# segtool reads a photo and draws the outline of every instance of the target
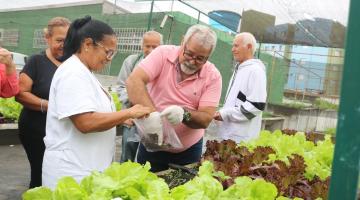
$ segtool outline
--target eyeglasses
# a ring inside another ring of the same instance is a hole
[[[184,50],[183,55],[187,60],[194,60],[196,63],[201,64],[207,63],[206,62],[208,59],[208,57],[200,56],[194,56],[193,53],[187,50],[186,51],[186,46],[184,46]]]
[[[117,52],[116,50],[111,50],[107,48],[101,44],[97,42],[95,42],[95,44],[101,47],[105,50],[106,56],[106,58],[110,60],[113,59],[114,55],[115,56]]]

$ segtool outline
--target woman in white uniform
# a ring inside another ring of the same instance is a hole
[[[92,72],[101,69],[110,62],[116,53],[117,41],[116,36],[111,27],[100,21],[85,17],[74,21],[71,25],[67,34],[64,44],[64,51],[63,62],[55,74],[50,89],[46,128],[46,135],[44,139],[46,148],[44,156],[42,173],[43,185],[51,188],[55,188],[57,181],[64,176],[70,176],[75,178],[78,182],[93,171],[102,171],[110,165],[114,154],[115,140],[115,126],[122,123],[129,118],[138,118],[143,117],[149,114],[150,108],[140,105],[136,105],[128,109],[116,112],[111,95],[101,85]]]

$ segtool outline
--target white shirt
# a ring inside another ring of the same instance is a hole
[[[46,134],[44,140],[46,148],[43,163],[43,185],[52,188],[54,188],[58,179],[64,176],[73,176],[78,182],[85,176],[89,175],[92,170],[103,171],[111,164],[114,153],[116,129],[113,128],[106,131],[83,134],[74,126],[69,117],[77,114],[89,112],[111,112],[115,111],[113,100],[95,77],[85,65],[81,62],[77,56],[73,55],[61,65],[54,75],[50,89],[49,102],[47,115]]]
[[[224,106],[219,112],[224,121],[221,124],[219,131],[223,139],[231,139],[237,142],[250,140],[258,136],[261,128],[262,112],[264,109],[267,95],[266,90],[266,72],[265,67],[261,61],[257,59],[249,59],[236,67],[230,82]]]

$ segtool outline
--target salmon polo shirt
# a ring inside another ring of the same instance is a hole
[[[177,81],[179,76],[178,67],[178,57],[180,53],[180,47],[171,45],[163,45],[158,47],[141,62],[140,62],[139,67],[145,71],[149,78],[149,83],[148,92],[158,112],[160,112],[169,106],[176,105],[187,108],[192,110],[196,110],[200,107],[217,107],[221,96],[222,79],[220,74],[215,65],[208,61],[202,66],[201,70],[190,77],[180,82]],[[173,127],[184,147],[185,148],[176,150],[175,152],[180,152],[185,150],[195,144],[203,137],[205,130],[203,129],[192,129],[182,123]]]

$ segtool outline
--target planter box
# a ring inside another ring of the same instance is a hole
[[[261,130],[267,130],[271,131],[280,130],[283,128],[283,123],[284,125],[285,118],[276,116],[278,117],[272,117],[262,118],[262,125]]]
[[[310,131],[318,131],[322,132],[329,128],[334,128],[337,124],[337,117],[338,113],[334,110],[322,110],[309,108],[305,109],[300,109],[292,108],[280,105],[268,104],[267,107],[267,111],[283,117],[284,119],[283,127],[280,129],[292,129],[305,132]]]
[[[0,124],[0,145],[7,145],[16,144],[20,144],[18,126],[19,125],[14,123],[12,124]]]

